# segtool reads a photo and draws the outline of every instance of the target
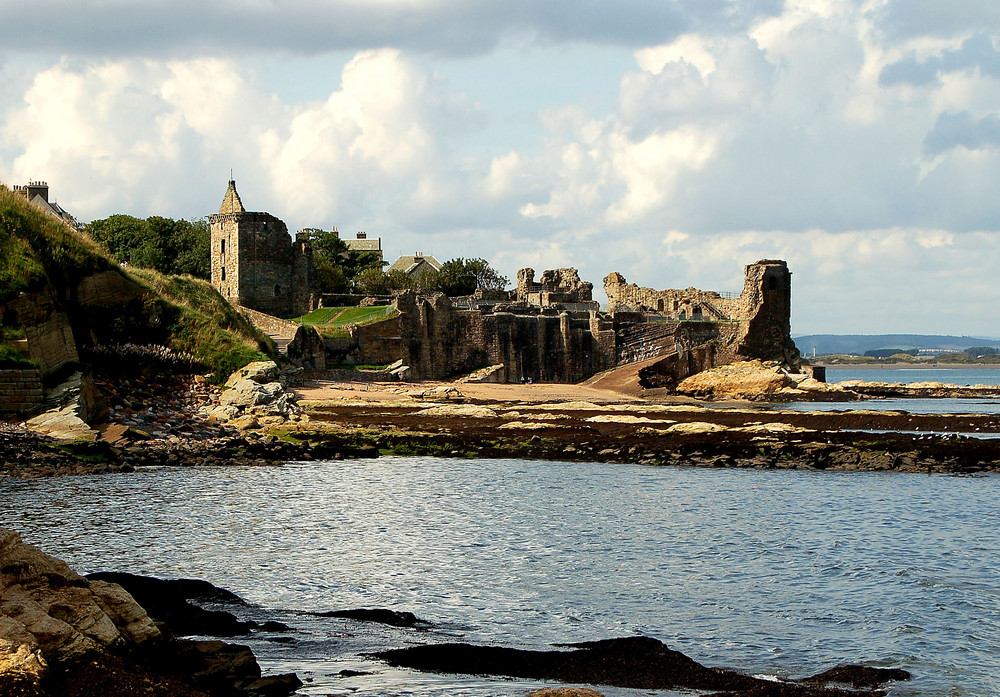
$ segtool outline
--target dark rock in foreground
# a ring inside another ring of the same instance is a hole
[[[358,621],[378,623],[398,627],[405,627],[409,628],[430,626],[430,623],[420,619],[410,612],[402,612],[379,608],[365,609],[357,609],[310,613],[319,617],[328,617],[352,619]]]
[[[433,672],[461,673],[613,686],[640,689],[669,689],[684,688],[715,691],[719,695],[747,697],[797,697],[845,695],[877,695],[885,692],[868,690],[863,693],[826,687],[827,683],[841,680],[852,674],[865,677],[861,682],[864,687],[877,687],[892,679],[909,679],[909,674],[904,671],[877,673],[872,669],[845,666],[800,682],[771,682],[729,670],[707,667],[651,638],[630,637],[568,645],[572,650],[534,651],[453,643],[419,646],[376,653],[371,655],[392,665]]]
[[[193,604],[189,600],[198,600],[204,602],[243,605],[247,604],[238,596],[204,581],[190,579],[168,580],[120,572],[100,572],[88,575],[89,579],[115,583],[123,587],[146,611],[167,635],[174,636],[207,635],[221,637],[242,636],[249,635],[255,626],[254,622],[243,622],[231,613],[220,610],[208,610]]]

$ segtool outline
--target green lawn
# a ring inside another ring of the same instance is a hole
[[[295,318],[293,321],[303,324],[340,329],[349,324],[363,325],[381,321],[396,316],[397,312],[393,306],[374,306],[370,307],[342,307],[320,308],[301,317]]]

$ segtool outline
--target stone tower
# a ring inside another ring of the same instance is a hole
[[[218,214],[209,215],[211,235],[211,281],[221,294],[234,304],[278,316],[300,315],[314,309],[312,289],[312,251],[307,241],[301,240],[293,242],[283,221],[267,213],[245,211],[234,181],[230,180]]]
[[[790,336],[791,290],[791,274],[784,260],[761,260],[745,267],[745,286],[740,298],[738,351],[742,356],[779,361],[793,368],[798,368],[800,357],[799,352]]]

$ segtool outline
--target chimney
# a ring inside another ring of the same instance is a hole
[[[27,186],[27,197],[29,201],[34,199],[35,195],[40,195],[46,203],[49,201],[49,188],[47,183],[42,181],[31,181]]]

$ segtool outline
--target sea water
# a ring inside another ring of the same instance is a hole
[[[428,642],[461,641],[526,648],[631,635],[651,636],[703,663],[777,676],[805,676],[848,661],[911,670],[914,680],[889,686],[892,695],[1000,695],[1000,599],[996,561],[1000,553],[1000,477],[788,471],[752,471],[489,459],[475,460],[387,457],[373,460],[297,463],[271,467],[141,469],[133,474],[0,481],[0,523],[81,571],[116,570],[157,576],[200,578],[230,589],[256,605],[249,615],[282,620],[293,627],[279,643],[261,635],[249,640],[267,672],[294,670],[306,681],[302,695],[523,695],[534,683],[468,676],[430,675],[385,666],[362,653]],[[411,611],[432,624],[426,631],[385,627],[303,614],[361,606]],[[600,688],[608,695],[670,694]],[[374,673],[343,678],[342,669]]]

